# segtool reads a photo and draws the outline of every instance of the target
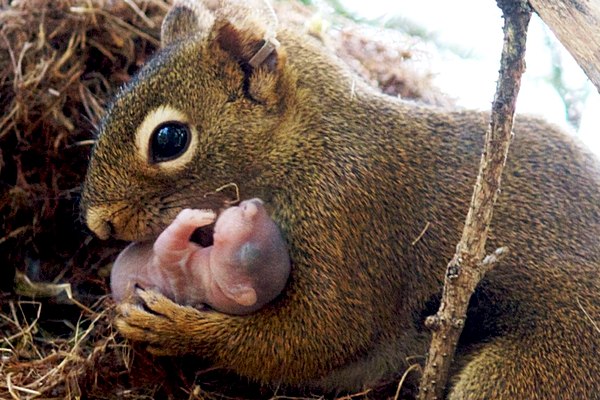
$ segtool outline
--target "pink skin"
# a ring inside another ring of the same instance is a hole
[[[253,199],[224,210],[215,222],[213,245],[204,248],[188,240],[196,228],[208,225],[215,221],[216,216],[212,211],[191,209],[182,210],[175,219],[159,236],[155,242],[132,243],[121,252],[114,264],[111,276],[111,288],[114,299],[119,302],[129,295],[136,285],[146,289],[153,288],[180,304],[201,308],[205,303],[220,312],[239,315],[251,313],[259,309],[279,295],[284,288],[290,272],[290,262],[286,246],[277,226],[267,213],[261,200]]]

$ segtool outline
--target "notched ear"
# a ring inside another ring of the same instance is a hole
[[[239,64],[245,76],[245,88],[247,95],[257,102],[268,105],[273,105],[279,101],[278,88],[286,59],[285,53],[277,40],[265,27],[258,24],[247,24],[243,26],[236,26],[230,21],[217,20],[215,27],[216,34],[215,43]]]
[[[208,36],[215,22],[214,11],[217,6],[217,2],[208,0],[203,1],[185,0],[176,0],[173,6],[164,18],[161,29],[161,46],[164,47],[174,42],[194,35],[202,37]]]
[[[271,106],[280,103],[282,92],[281,79],[286,56],[275,37],[277,22],[276,15],[267,0],[176,0],[174,5],[164,19],[161,34],[162,47],[194,35],[195,39],[206,40],[209,47],[218,50],[213,52],[214,57],[227,57],[227,62],[236,61],[244,75],[244,89],[247,96],[259,103]]]

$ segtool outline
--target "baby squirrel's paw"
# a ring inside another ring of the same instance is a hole
[[[216,214],[210,210],[184,209],[179,213],[175,219],[159,236],[153,246],[154,254],[160,265],[171,265],[184,263],[191,253],[198,249],[199,246],[189,240],[195,229],[208,225],[214,222],[216,218]]]
[[[150,290],[137,289],[134,298],[119,305],[120,316],[116,319],[116,326],[123,335],[131,340],[146,343],[148,352],[158,355],[181,355],[187,353],[190,349],[186,336],[190,333],[180,325],[180,321],[190,321],[190,313],[195,313],[194,319],[201,319],[200,313],[193,308],[178,305],[156,291]]]

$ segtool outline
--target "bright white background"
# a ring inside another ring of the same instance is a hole
[[[342,4],[349,10],[365,18],[386,20],[399,17],[425,30],[435,51],[428,61],[434,76],[434,84],[457,101],[460,106],[489,110],[495,90],[503,35],[501,13],[494,0],[368,0],[341,0]],[[573,59],[534,13],[529,29],[526,58],[527,66],[517,104],[517,112],[538,115],[561,126],[575,135],[600,156],[600,95]],[[550,49],[554,46],[557,50],[563,73],[563,81],[569,92],[575,93],[580,102],[581,121],[578,131],[568,124],[565,103],[550,81],[556,57]]]

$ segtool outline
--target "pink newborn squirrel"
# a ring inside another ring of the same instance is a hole
[[[216,217],[211,210],[183,209],[175,219],[159,236],[155,242],[132,243],[121,252],[114,264],[111,274],[111,288],[113,297],[118,303],[132,293],[136,285],[145,289],[155,289],[179,304],[201,308],[206,304],[219,312],[241,315],[251,313],[259,309],[279,295],[284,288],[290,273],[290,260],[285,243],[276,224],[268,215],[261,200],[254,199],[241,202],[239,206],[231,207],[223,211],[216,220],[212,246],[202,247],[189,240],[195,229],[213,223]]]

